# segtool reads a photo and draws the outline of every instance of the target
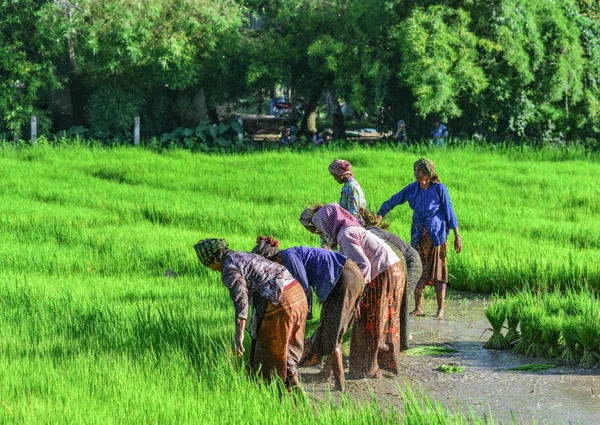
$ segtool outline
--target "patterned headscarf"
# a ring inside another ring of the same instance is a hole
[[[257,244],[251,252],[260,255],[268,259],[270,259],[274,257],[280,252],[279,247],[279,241],[269,237],[258,236],[256,242]]]
[[[313,224],[312,219],[315,214],[315,208],[313,207],[308,207],[303,210],[303,211],[300,216],[299,220],[301,224],[305,227],[310,230],[316,230],[316,226]]]
[[[332,175],[340,177],[353,177],[352,167],[350,163],[344,160],[339,159],[333,161],[329,166],[328,170]]]
[[[312,219],[312,223],[325,235],[337,243],[337,237],[340,231],[346,227],[353,226],[358,226],[362,227],[361,223],[348,212],[342,208],[336,203],[332,203],[322,207],[314,216]]]
[[[420,170],[430,178],[435,183],[439,183],[439,178],[437,174],[435,166],[432,160],[425,158],[419,158],[414,164],[414,168]]]
[[[209,239],[200,240],[196,245],[195,243],[194,248],[200,261],[206,266],[211,264],[216,263],[222,260],[229,250],[228,245],[225,239],[216,239],[213,238]]]

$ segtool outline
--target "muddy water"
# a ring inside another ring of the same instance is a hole
[[[545,359],[524,357],[501,351],[486,350],[482,347],[489,337],[489,331],[481,338],[482,333],[489,325],[483,311],[485,304],[482,300],[447,300],[445,321],[438,321],[434,315],[436,310],[435,301],[426,302],[424,310],[432,315],[411,319],[411,330],[413,337],[412,346],[437,344],[455,348],[456,352],[441,356],[402,357],[403,373],[399,376],[386,375],[385,379],[348,380],[348,395],[354,398],[365,398],[372,391],[381,403],[389,402],[401,405],[400,391],[407,381],[413,388],[422,389],[446,406],[452,408],[458,407],[465,413],[471,408],[480,415],[491,413],[496,422],[511,423],[511,410],[517,423],[531,424],[535,420],[539,424],[600,424],[600,370],[590,370],[564,366],[540,372],[516,372],[509,369],[522,365],[536,363],[548,363]],[[318,383],[315,376],[319,369],[304,367],[301,371],[306,389],[313,395],[318,397],[329,392],[330,385]],[[446,375],[434,369],[444,363],[455,363],[465,367],[465,372]]]

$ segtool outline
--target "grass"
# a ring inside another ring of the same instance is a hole
[[[490,349],[501,350],[507,349],[510,345],[506,338],[501,333],[502,328],[506,319],[507,309],[504,303],[499,302],[495,302],[488,305],[485,310],[485,314],[491,325],[492,336],[490,338],[484,346],[484,348]]]
[[[465,253],[448,257],[452,288],[482,291],[507,291],[513,288],[545,288],[599,285],[600,264],[595,260],[600,241],[597,229],[599,188],[575,178],[584,168],[587,182],[600,178],[600,163],[583,152],[480,149],[470,146],[453,149],[400,151],[390,148],[356,148],[216,156],[177,150],[157,154],[147,150],[127,148],[38,147],[19,149],[6,145],[0,149],[0,358],[1,423],[198,423],[199,418],[218,423],[424,423],[420,418],[436,418],[427,423],[485,423],[480,419],[448,411],[426,397],[405,395],[402,410],[370,403],[282,398],[277,384],[266,386],[243,374],[245,368],[232,357],[233,307],[218,275],[198,265],[191,245],[203,237],[226,237],[233,249],[250,250],[258,234],[273,235],[285,246],[300,245],[317,246],[318,238],[306,232],[297,221],[303,206],[313,201],[330,202],[338,200],[340,188],[326,171],[332,158],[350,160],[372,210],[377,210],[383,201],[412,181],[412,163],[422,154],[432,158],[450,192],[460,223]],[[411,209],[403,205],[389,214],[394,232],[409,240]],[[432,350],[417,346],[406,354],[431,354]],[[176,279],[162,277],[169,267],[180,276]],[[444,347],[436,347],[437,355],[452,352]],[[307,327],[312,329],[318,322],[318,307],[316,317]]]
[[[532,364],[522,365],[514,368],[508,369],[513,371],[528,372],[533,372],[549,370],[550,369],[555,368],[559,365],[556,364],[551,363],[547,364]]]
[[[404,355],[413,357],[418,356],[433,356],[449,354],[456,352],[456,350],[451,348],[440,346],[417,346],[409,349],[403,352]]]

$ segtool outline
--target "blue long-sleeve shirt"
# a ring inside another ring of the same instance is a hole
[[[315,289],[316,294],[320,302],[323,303],[335,285],[341,274],[343,268],[347,259],[344,255],[334,252],[319,248],[311,248],[299,246],[289,248],[281,251],[283,258],[283,265],[297,281],[301,284],[305,291],[307,297],[309,309],[309,314],[312,314],[312,294],[311,287]]]
[[[434,246],[438,246],[446,242],[449,230],[456,228],[458,224],[447,189],[443,184],[439,184],[431,183],[427,189],[423,191],[418,182],[414,182],[405,187],[399,192],[383,203],[378,213],[382,217],[389,213],[395,207],[408,201],[411,208],[414,211],[411,230],[411,244],[415,248],[425,228],[430,234]]]

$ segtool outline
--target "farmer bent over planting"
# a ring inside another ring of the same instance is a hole
[[[305,209],[300,218],[301,223],[310,231],[324,234],[339,245],[342,253],[358,264],[364,278],[365,290],[359,303],[358,316],[352,335],[350,351],[350,373],[357,377],[382,378],[380,367],[394,373],[399,373],[400,334],[400,324],[399,309],[405,286],[405,277],[400,260],[386,242],[367,230],[348,212],[341,208],[335,202],[324,206]]]
[[[248,327],[251,336],[255,342],[250,354],[250,361],[253,368],[259,370],[264,379],[269,380],[276,374],[290,387],[300,386],[296,367],[303,353],[305,324],[308,311],[306,296],[302,287],[284,267],[255,254],[233,251],[229,249],[225,239],[206,239],[198,242],[194,247],[200,261],[210,269],[221,272],[222,282],[229,290],[234,305],[236,317],[236,326],[235,343],[238,357],[242,357],[244,350],[243,341],[248,315],[248,308],[251,302],[255,313]]]
[[[269,237],[265,238],[258,236],[257,245],[253,251],[286,267],[290,272],[302,285],[309,301],[309,310],[312,304],[312,292],[311,287],[315,289],[319,301],[323,304],[319,326],[313,335],[307,355],[309,359],[313,354],[319,356],[328,355],[328,362],[323,371],[323,377],[327,380],[333,371],[335,376],[337,389],[343,390],[345,385],[342,352],[342,338],[350,326],[353,320],[357,304],[364,290],[364,279],[358,266],[355,262],[341,254],[323,249],[303,247],[293,247],[280,251],[279,242]]]

